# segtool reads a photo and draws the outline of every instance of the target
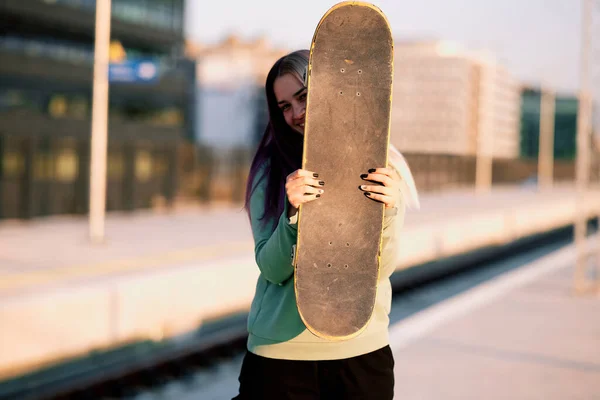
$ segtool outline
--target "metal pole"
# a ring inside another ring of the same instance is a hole
[[[597,122],[592,122],[591,147],[590,166],[596,169],[597,174],[596,179],[592,179],[592,172],[590,172],[590,186],[593,186],[595,191],[600,189],[600,142],[596,142],[597,140],[596,135],[598,134],[596,130]],[[596,280],[593,284],[595,290],[598,296],[600,296],[600,210],[595,216],[598,225],[596,233],[596,252],[594,262],[595,266],[593,276]],[[590,260],[594,256],[590,252]],[[594,102],[592,101],[592,111],[593,109]],[[592,94],[592,99],[595,97]],[[593,110],[591,114],[594,114]]]
[[[588,283],[586,267],[588,259],[586,245],[587,212],[585,208],[585,200],[589,177],[591,118],[590,71],[589,64],[590,60],[592,12],[592,0],[582,0],[582,20],[580,74],[580,86],[578,110],[577,131],[576,185],[576,211],[576,215],[574,232],[577,257],[574,278],[575,290],[581,292],[588,289]]]
[[[491,156],[484,154],[478,153],[476,160],[476,193],[482,194],[489,193],[491,188],[492,175],[493,161]]]
[[[596,216],[597,225],[597,229],[596,234],[597,238],[596,261],[596,268],[595,272],[596,282],[596,291],[599,296],[600,294],[600,210]],[[593,134],[595,142],[593,147],[597,165],[597,178],[595,186],[595,190],[600,190],[600,139],[597,135],[600,134],[593,129]]]
[[[492,185],[493,157],[492,148],[494,123],[493,119],[495,105],[494,92],[496,81],[495,60],[491,60],[485,59],[480,65],[481,70],[479,103],[479,117],[476,152],[476,193],[481,194],[489,193]]]
[[[552,187],[553,183],[554,149],[554,144],[555,96],[552,90],[547,87],[542,87],[540,106],[540,120],[539,143],[538,166],[538,182],[540,189],[547,189]]]
[[[597,216],[597,229],[596,234],[597,238],[596,267],[596,291],[600,296],[600,210]],[[598,140],[595,144],[595,151],[597,166],[597,173],[596,190],[600,190],[600,137],[595,136],[595,140]],[[600,133],[596,132],[596,135],[600,135]]]
[[[108,106],[108,73],[111,13],[111,0],[97,0],[96,4],[95,45],[93,83],[93,93],[91,139],[90,193],[89,232],[91,241],[96,243],[104,241],[106,182],[107,133]]]

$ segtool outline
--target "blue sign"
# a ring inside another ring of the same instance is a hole
[[[113,63],[109,64],[109,82],[118,83],[153,83],[158,79],[159,73],[158,65],[154,61],[146,60],[137,60],[135,61],[125,61],[121,63]]]

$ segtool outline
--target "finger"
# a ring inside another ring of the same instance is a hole
[[[388,176],[383,174],[377,173],[368,173],[370,174],[365,174],[361,175],[361,178],[365,180],[373,181],[382,183],[383,185],[391,187],[394,183],[394,180],[392,179]]]
[[[319,186],[323,186],[324,182],[319,180],[312,177],[301,176],[299,177],[293,178],[287,181],[286,183],[286,187],[292,188],[304,185],[309,185],[317,187]]]
[[[294,194],[302,195],[311,194],[321,194],[324,192],[323,189],[316,188],[312,186],[307,185],[304,185],[297,187],[292,190]]]
[[[301,185],[289,189],[287,192],[288,199],[296,201],[306,195],[312,195],[319,194],[319,195],[324,193],[324,190],[320,188],[316,188],[312,186],[308,185]]]
[[[382,174],[387,176],[394,180],[400,180],[400,176],[399,175],[395,169],[390,167],[386,167],[388,168],[377,168],[371,169],[367,172],[371,173]]]
[[[318,177],[318,174],[311,171],[306,170],[302,169],[298,169],[287,176],[286,181],[288,181],[296,179],[302,177]]]
[[[395,201],[393,197],[376,193],[368,192],[364,194],[369,198],[376,201],[385,204],[386,208],[390,208],[394,207]]]
[[[319,180],[312,177],[299,177],[295,179],[288,182],[287,187],[292,188],[298,187],[300,186],[307,185],[317,187],[324,186],[324,182]]]
[[[296,208],[301,204],[303,204],[317,199],[321,197],[321,194],[317,193],[315,194],[297,194],[290,197],[289,198],[290,204],[291,204]]]
[[[324,192],[324,190],[320,188],[316,188],[312,186],[306,186],[305,189],[305,194],[323,194]]]
[[[380,168],[373,168],[368,170],[369,173],[373,173],[382,174],[389,176],[391,176],[391,172],[390,168],[386,168],[382,167]]]
[[[307,203],[318,199],[322,196],[319,194],[313,194],[311,195],[304,195],[302,198],[302,204]]]
[[[384,195],[389,196],[393,196],[394,192],[395,191],[391,188],[384,186],[362,185],[361,184],[360,189],[366,192],[370,192]]]

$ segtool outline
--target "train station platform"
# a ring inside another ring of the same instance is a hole
[[[436,399],[537,400],[585,400],[600,399],[600,291],[579,294],[574,291],[573,278],[576,255],[575,247],[571,245],[429,308],[402,321],[391,327],[391,346],[395,355],[396,399]],[[598,248],[600,236],[588,239],[589,248]]]
[[[171,337],[197,328],[205,321],[248,309],[259,271],[254,262],[253,245],[246,215],[239,209],[213,207],[161,213],[137,212],[129,214],[114,213],[107,216],[106,243],[94,246],[87,239],[87,219],[72,217],[55,217],[27,222],[9,222],[0,225],[0,379],[88,352],[139,340]],[[483,195],[464,190],[425,195],[421,200],[421,211],[409,210],[401,234],[403,246],[399,253],[398,270],[409,269],[416,265],[486,247],[500,245],[572,224],[577,212],[585,212],[591,217],[600,214],[600,189],[589,190],[583,210],[577,210],[573,186],[558,186],[551,190],[539,191],[531,187],[501,187]]]

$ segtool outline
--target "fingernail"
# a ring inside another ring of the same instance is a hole
[[[324,186],[325,182],[324,184],[324,181],[319,181],[319,185]]]
[[[368,172],[371,173],[375,172],[377,170],[375,169],[371,168],[373,169],[369,169]]]
[[[324,193],[324,190],[319,190],[319,193]]]
[[[360,189],[365,190],[366,188],[366,186],[365,185],[361,185],[360,188]]]
[[[316,195],[317,199],[318,198],[322,196],[319,194]]]
[[[368,174],[362,174],[359,176],[363,179],[367,178]]]
[[[319,176],[318,173],[313,173],[313,177],[317,178]]]
[[[366,192],[365,194],[368,198],[369,196],[370,198],[371,194],[370,192]]]

